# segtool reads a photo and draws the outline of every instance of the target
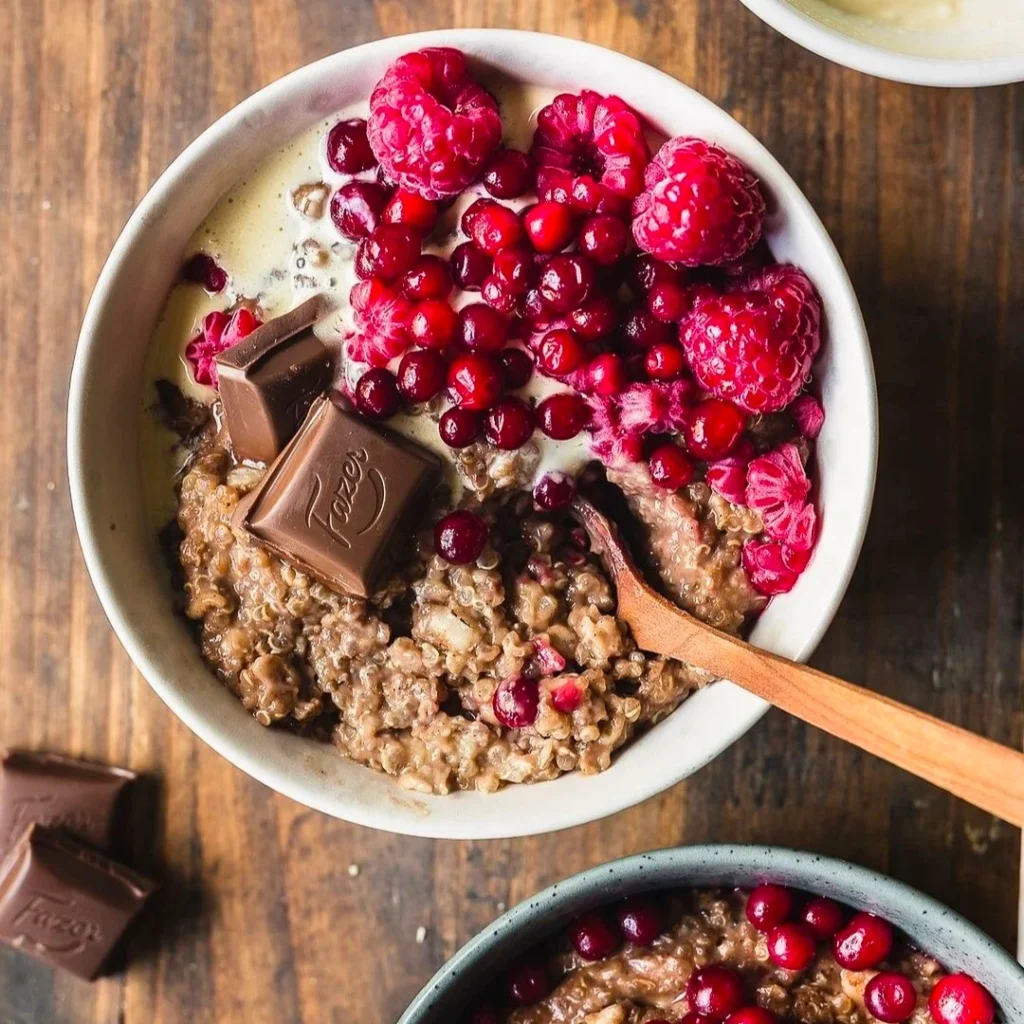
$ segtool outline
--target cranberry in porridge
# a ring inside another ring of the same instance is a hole
[[[771,883],[750,890],[686,890],[632,897],[581,916],[544,947],[532,951],[510,967],[500,981],[485,987],[489,1000],[468,1012],[467,1024],[873,1024],[993,1024],[996,1006],[985,988],[965,974],[949,973],[932,957],[914,948],[881,918],[851,910],[828,898],[808,896]]]
[[[225,195],[193,236],[153,340],[147,370],[153,397],[142,424],[148,504],[205,661],[257,721],[333,742],[342,754],[428,794],[606,770],[616,750],[664,718],[711,677],[697,668],[639,651],[620,620],[608,575],[569,514],[577,489],[599,489],[653,579],[680,607],[733,634],[748,629],[769,600],[792,589],[811,558],[818,531],[813,472],[815,439],[824,419],[811,371],[821,343],[822,306],[807,272],[775,261],[764,236],[765,205],[757,178],[711,140],[666,137],[619,97],[587,91],[556,93],[476,73],[458,50],[431,49],[405,55],[387,69],[368,99],[300,135]]]

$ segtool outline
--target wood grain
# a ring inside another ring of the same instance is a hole
[[[693,780],[612,819],[554,836],[480,844],[401,839],[333,821],[266,791],[205,748],[169,714],[133,670],[102,617],[77,551],[66,486],[63,438],[68,372],[84,305],[112,241],[146,188],[189,140],[247,93],[309,60],[380,35],[455,25],[525,27],[585,38],[647,60],[704,92],[744,123],[776,153],[820,212],[850,270],[868,321],[881,393],[881,468],[874,518],[854,584],[814,664],[1007,743],[1020,745],[1022,718],[1022,508],[1020,401],[1024,393],[1024,90],[1018,87],[965,91],[929,90],[881,82],[824,63],[766,28],[733,0],[0,0],[0,473],[0,743],[53,748],[132,765],[158,778],[148,804],[155,839],[137,854],[169,884],[131,952],[128,972],[88,987],[5,950],[0,951],[0,1021],[4,1023],[393,1022],[433,969],[501,909],[551,882],[608,858],[665,845],[714,839],[780,842],[848,857],[912,882],[954,906],[1009,946],[1013,939],[1018,833],[897,770],[775,712]]]

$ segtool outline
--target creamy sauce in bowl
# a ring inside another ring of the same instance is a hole
[[[796,7],[820,21],[852,37],[897,51],[918,56],[970,59],[1013,56],[1024,53],[1024,0],[788,0]]]

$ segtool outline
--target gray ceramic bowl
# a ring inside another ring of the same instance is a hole
[[[1010,955],[976,927],[940,903],[910,887],[878,873],[840,860],[776,847],[753,846],[699,845],[652,852],[605,864],[562,881],[514,907],[468,943],[432,977],[397,1024],[451,1024],[459,1020],[476,995],[519,955],[583,911],[637,892],[661,888],[720,885],[749,887],[766,880],[835,898],[851,906],[878,914],[902,930],[915,945],[939,959],[949,969],[967,972],[988,988],[1000,1006],[1000,1021],[1024,1021],[1024,970]]]

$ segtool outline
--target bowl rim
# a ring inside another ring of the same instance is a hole
[[[828,25],[795,7],[787,0],[740,0],[748,9],[768,25],[794,42],[826,59],[872,76],[908,84],[941,87],[978,87],[1010,84],[1024,80],[1024,53],[1010,56],[965,58],[933,57],[905,53],[856,38]]]
[[[462,794],[421,798],[451,802],[451,811],[443,815],[403,809],[399,800],[364,804],[264,762],[247,742],[216,721],[214,715],[194,706],[176,685],[159,652],[147,646],[132,621],[103,556],[107,526],[94,514],[88,494],[86,421],[89,404],[89,373],[103,345],[97,327],[123,273],[127,256],[145,235],[150,221],[202,154],[239,130],[264,106],[311,89],[329,69],[338,72],[355,59],[373,57],[375,50],[397,51],[442,44],[477,50],[492,45],[533,53],[538,44],[579,51],[580,57],[600,61],[613,73],[624,75],[640,70],[669,89],[688,93],[691,100],[733,123],[769,169],[776,185],[784,185],[792,194],[787,208],[800,216],[822,251],[822,276],[828,275],[843,306],[850,339],[860,362],[869,420],[864,438],[865,460],[847,506],[854,508],[856,524],[826,600],[821,600],[816,625],[790,653],[801,660],[808,658],[831,623],[856,568],[871,512],[877,468],[878,436],[877,389],[864,320],[852,283],[832,240],[812,205],[777,159],[751,132],[702,94],[656,68],[605,47],[551,34],[502,29],[435,30],[375,40],[325,57],[297,69],[262,88],[222,115],[181,152],[154,182],[127,221],[99,275],[84,317],[74,359],[69,390],[67,451],[70,492],[75,523],[86,566],[108,621],[139,672],[162,700],[191,731],[231,763],[270,788],[319,811],[365,826],[429,838],[486,839],[552,832],[609,816],[662,792],[712,760],[748,730],[767,712],[769,705],[755,696],[737,691],[729,730],[704,748],[692,765],[665,767],[615,794],[608,791],[591,801],[569,801],[552,819],[496,816],[483,822],[456,802]],[[736,689],[726,681],[716,685]]]
[[[903,912],[948,923],[968,954],[992,969],[992,976],[1021,992],[1020,1003],[1024,1006],[1024,967],[990,936],[945,904],[906,883],[853,862],[788,847],[753,844],[708,843],[672,847],[629,856],[594,866],[553,884],[516,904],[469,940],[437,970],[412,1001],[396,1024],[429,1024],[436,1000],[447,997],[463,976],[499,950],[507,963],[515,952],[502,949],[505,943],[515,944],[518,933],[529,930],[529,941],[520,943],[520,951],[556,929],[561,919],[607,901],[601,889],[616,890],[613,897],[666,888],[713,885],[713,881],[687,881],[688,877],[712,864],[721,868],[721,885],[734,885],[727,872],[738,872],[760,881],[778,881],[894,920]],[[859,905],[843,895],[858,889],[882,896],[872,905]],[[991,978],[978,979],[991,987]]]

